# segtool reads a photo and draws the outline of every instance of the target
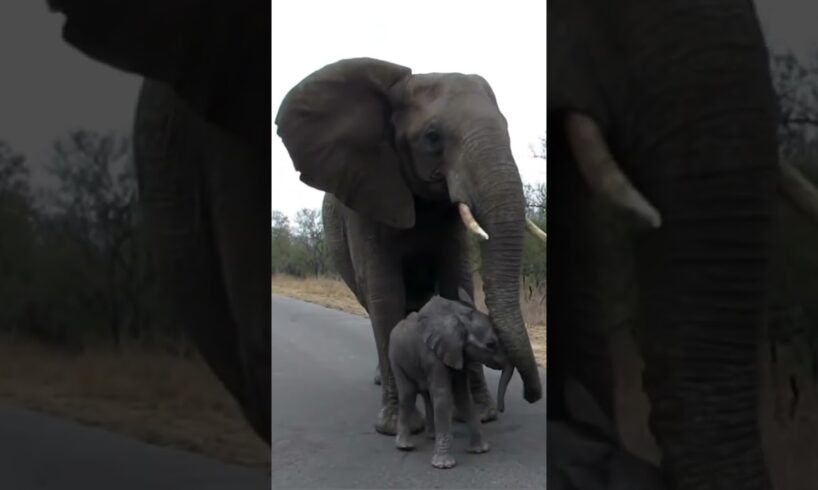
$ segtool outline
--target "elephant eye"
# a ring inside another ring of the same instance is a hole
[[[426,151],[430,153],[440,153],[443,148],[443,137],[439,130],[434,127],[430,127],[423,133],[422,140],[423,145]]]
[[[489,339],[485,344],[487,349],[491,350],[495,350],[495,349],[497,346],[497,342],[493,339]]]

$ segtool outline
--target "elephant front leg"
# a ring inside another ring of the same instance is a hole
[[[453,395],[451,389],[452,385],[449,377],[441,374],[435,382],[433,380],[434,388],[430,387],[430,393],[432,398],[435,423],[435,445],[431,463],[433,467],[441,469],[447,469],[456,466],[456,461],[451,452],[452,437],[451,430],[451,423],[453,411]]]
[[[382,404],[375,425],[375,430],[379,433],[386,435],[396,435],[398,418],[398,393],[394,376],[388,359],[388,344],[391,331],[403,317],[405,309],[402,282],[399,287],[378,288],[377,291],[385,291],[388,297],[383,296],[371,298],[371,319],[378,355],[381,376]],[[408,423],[411,433],[415,434],[422,431],[424,427],[424,420],[418,409],[414,406],[412,412],[408,416]]]
[[[489,391],[485,376],[483,365],[479,363],[471,363],[467,365],[468,386],[473,403],[473,408],[481,422],[485,423],[497,420],[498,414],[495,402]],[[454,418],[461,423],[466,421],[465,415],[461,413],[459,406],[456,406]]]
[[[473,402],[470,392],[470,388],[467,381],[468,373],[456,373],[453,377],[453,387],[455,407],[463,416],[467,425],[470,438],[469,446],[467,451],[473,453],[484,453],[488,451],[490,447],[483,437],[478,416],[474,409]]]

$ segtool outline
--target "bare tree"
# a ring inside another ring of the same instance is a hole
[[[114,133],[101,134],[77,129],[53,143],[53,158],[47,170],[59,180],[56,190],[47,194],[46,217],[64,239],[73,241],[86,257],[85,284],[92,286],[83,299],[88,308],[102,309],[107,317],[108,328],[113,342],[119,346],[127,321],[132,332],[140,330],[141,319],[140,292],[145,286],[145,269],[136,235],[136,186],[133,168],[129,163],[129,140]]]
[[[296,227],[296,234],[298,238],[302,243],[308,254],[307,259],[310,270],[316,275],[320,275],[325,273],[327,269],[327,264],[323,233],[323,227],[320,210],[316,209],[305,209],[298,210],[295,217]]]
[[[818,52],[814,54],[804,62],[800,61],[792,52],[771,55],[771,66],[774,86],[778,96],[779,111],[778,132],[782,157],[796,164],[803,164],[807,153],[812,153],[812,157],[816,156],[814,148],[814,137],[818,128]]]

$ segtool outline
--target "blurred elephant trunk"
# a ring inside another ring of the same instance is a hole
[[[499,145],[486,145],[476,141],[471,150],[466,140],[463,162],[469,170],[448,180],[452,202],[466,202],[481,227],[490,238],[481,242],[483,288],[489,313],[511,364],[519,371],[524,383],[524,398],[532,403],[542,398],[542,389],[539,373],[520,308],[519,287],[525,227],[525,203],[520,176],[506,141]],[[476,183],[467,187],[464,182]]]

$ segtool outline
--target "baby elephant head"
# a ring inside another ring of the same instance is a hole
[[[464,363],[478,362],[491,368],[503,371],[499,385],[497,401],[499,410],[504,411],[504,395],[514,369],[508,359],[489,316],[477,310],[472,299],[461,287],[458,292],[460,301],[451,301],[435,295],[418,313],[418,320],[423,332],[422,336],[425,343],[448,367],[459,370],[464,369]]]
[[[448,300],[436,295],[418,312],[419,322],[423,331],[423,340],[448,367],[459,370],[464,369],[464,363],[477,362],[499,370],[507,364],[506,357],[490,319],[487,315],[477,310],[468,294],[461,288],[459,292],[460,301]]]

